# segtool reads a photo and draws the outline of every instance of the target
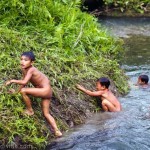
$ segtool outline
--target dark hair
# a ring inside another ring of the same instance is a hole
[[[146,84],[148,83],[149,79],[150,78],[146,75],[141,75],[140,74],[139,79]]]
[[[32,60],[30,61],[35,61],[35,56],[33,52],[31,51],[27,51],[29,52],[23,52],[21,56],[26,56],[30,58]]]
[[[102,77],[98,79],[97,82],[100,82],[101,85],[106,87],[107,89],[109,87],[110,83],[109,79],[105,77]]]

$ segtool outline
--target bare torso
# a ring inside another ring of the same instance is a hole
[[[36,68],[32,66],[33,67],[28,68],[30,69],[23,70],[24,77],[25,76],[27,76],[30,72],[32,75],[29,81],[31,82],[34,87],[44,88],[45,87],[50,87],[50,82],[48,78],[41,72]]]

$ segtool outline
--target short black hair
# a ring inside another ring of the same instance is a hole
[[[149,79],[150,78],[146,75],[141,75],[140,74],[139,79],[146,84],[148,83]]]
[[[29,52],[23,52],[21,56],[26,56],[30,58],[32,60],[30,61],[35,61],[35,56],[33,52],[31,51],[27,51]]]
[[[110,80],[109,79],[105,77],[102,77],[98,79],[97,82],[100,82],[101,85],[107,87],[105,88],[109,88],[110,82]]]

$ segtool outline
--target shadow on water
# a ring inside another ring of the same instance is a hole
[[[143,74],[147,74],[150,78],[150,19],[146,18],[136,19],[124,19],[108,18],[105,20],[101,21],[110,31],[111,33],[115,35],[123,38],[128,49],[122,68],[125,69],[126,73],[129,77],[129,83],[131,87],[131,90],[128,95],[119,98],[123,108],[123,111],[115,113],[106,112],[95,114],[83,125],[73,128],[61,138],[56,140],[47,146],[46,150],[96,150],[150,150],[150,92],[150,88],[144,89],[138,87],[133,84],[137,82],[138,75]]]

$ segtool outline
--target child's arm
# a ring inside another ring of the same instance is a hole
[[[13,79],[6,82],[6,85],[10,85],[8,84],[14,83],[19,84],[24,86],[28,83],[32,76],[33,72],[32,70],[29,70],[24,78],[25,79],[19,80],[17,80]]]
[[[17,91],[18,94],[24,86],[25,88],[25,85],[20,85]],[[23,74],[23,76],[22,81],[25,77],[25,73],[24,70],[22,70]]]
[[[103,94],[102,91],[91,91],[86,89],[82,86],[78,84],[76,85],[77,89],[78,89],[87,94],[87,95],[94,96],[101,96]]]

